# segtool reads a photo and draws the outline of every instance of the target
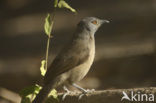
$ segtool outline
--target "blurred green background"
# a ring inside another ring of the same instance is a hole
[[[110,24],[104,24],[99,30],[96,34],[96,57],[94,62],[89,73],[80,83],[83,87],[88,88],[102,89],[123,88],[143,87],[156,86],[156,0],[95,0],[66,0],[70,5],[78,11],[78,15],[73,15],[69,10],[65,9],[57,9],[53,33],[54,37],[52,40],[50,47],[50,55],[49,59],[50,63],[64,45],[68,42],[71,37],[76,27],[76,25],[83,17],[92,16],[98,17],[102,19],[106,19],[110,21]],[[31,85],[38,82],[41,78],[39,69],[41,60],[44,59],[46,47],[46,41],[47,39],[43,29],[44,21],[45,16],[46,18],[47,13],[52,11],[53,0],[0,0],[0,87],[6,88],[10,90],[15,92],[19,92],[23,88]]]

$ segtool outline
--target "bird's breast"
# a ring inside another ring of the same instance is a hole
[[[88,72],[93,62],[95,55],[95,45],[93,41],[92,44],[90,44],[88,48],[89,48],[89,55],[85,62],[77,66],[70,71],[69,70],[70,76],[69,81],[72,82],[80,81],[80,80],[84,78],[84,77]]]

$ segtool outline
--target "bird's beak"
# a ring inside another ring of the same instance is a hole
[[[107,20],[101,20],[101,22],[100,20],[101,24],[108,23],[110,22]]]

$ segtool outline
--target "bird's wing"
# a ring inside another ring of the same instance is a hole
[[[87,48],[81,48],[81,46],[69,46],[71,47],[66,48],[68,49],[62,50],[62,52],[58,54],[58,55],[54,60],[50,67],[48,69],[46,74],[44,78],[45,84],[49,82],[47,81],[50,81],[56,77],[57,76],[71,69],[72,69],[77,66],[83,63],[88,59],[89,55],[89,49]]]

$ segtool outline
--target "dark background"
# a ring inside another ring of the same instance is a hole
[[[65,9],[57,9],[56,14],[55,22],[54,26],[53,37],[50,47],[50,63],[61,48],[68,42],[72,35],[76,27],[76,25],[83,17],[92,16],[98,17],[102,19],[106,19],[110,21],[110,24],[104,24],[99,30],[96,34],[96,57],[90,71],[86,77],[80,83],[83,87],[88,88],[102,89],[123,88],[143,87],[156,86],[156,0],[88,0],[66,0],[71,6],[77,10],[78,14],[74,16],[69,10]],[[38,82],[41,78],[39,69],[41,60],[44,59],[46,47],[46,41],[47,39],[44,33],[43,24],[44,26],[44,18],[46,17],[47,13],[52,11],[53,0],[0,0],[0,87],[6,88],[10,90],[15,92],[19,92],[23,88],[34,84]]]

